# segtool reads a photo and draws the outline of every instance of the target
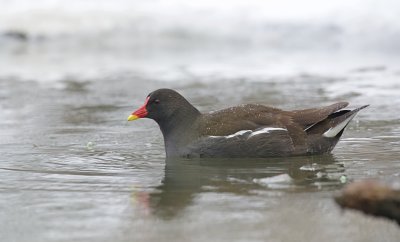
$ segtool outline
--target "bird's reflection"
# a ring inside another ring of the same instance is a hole
[[[262,183],[264,181],[276,177],[287,177],[286,186],[279,188],[288,192],[293,191],[318,189],[334,185],[335,187],[340,186],[340,176],[344,171],[343,166],[334,159],[333,155],[325,155],[321,156],[297,157],[262,159],[201,159],[197,160],[177,159],[166,160],[165,175],[161,185],[157,187],[156,191],[146,195],[146,205],[152,214],[163,219],[171,219],[180,214],[180,212],[193,203],[194,199],[198,194],[206,192],[216,192],[220,193],[227,192],[235,194],[248,195],[254,194],[254,191],[261,190],[276,189]]]

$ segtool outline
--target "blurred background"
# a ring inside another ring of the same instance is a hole
[[[12,76],[42,81],[59,79],[71,75],[95,77],[124,72],[137,72],[164,80],[184,78],[187,72],[196,75],[207,75],[214,74],[229,76],[265,74],[290,75],[307,72],[321,73],[343,71],[366,67],[378,68],[394,66],[400,53],[400,7],[396,0],[347,0],[329,1],[307,0],[298,1],[284,0],[216,1],[151,0],[147,1],[133,0],[73,0],[69,1],[55,0],[2,0],[0,14],[1,76]]]
[[[221,1],[143,0],[0,0],[0,225],[0,237],[2,241],[193,241],[288,241],[398,241],[400,230],[396,225],[381,219],[367,218],[357,213],[341,213],[332,198],[347,182],[375,177],[400,188],[400,118],[400,2],[395,0],[225,0]],[[162,87],[175,88],[198,108],[205,112],[244,103],[258,103],[286,109],[296,109],[327,105],[344,100],[354,107],[371,104],[352,121],[331,156],[256,160],[184,161],[166,163],[162,135],[155,123],[145,119],[127,123],[126,117],[143,103],[148,93]]]

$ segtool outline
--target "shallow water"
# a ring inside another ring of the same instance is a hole
[[[348,181],[367,178],[379,178],[392,182],[398,182],[400,173],[400,136],[399,121],[391,103],[399,102],[397,95],[391,96],[391,88],[397,88],[397,82],[375,85],[376,94],[369,94],[362,89],[365,83],[374,83],[374,78],[381,78],[378,74],[356,73],[349,72],[345,78],[314,76],[294,76],[272,80],[263,77],[248,79],[221,79],[207,76],[167,82],[154,80],[150,81],[133,73],[90,80],[65,79],[51,84],[8,77],[1,80],[2,115],[1,120],[0,215],[2,241],[204,241],[212,238],[218,241],[299,241],[320,241],[327,238],[331,241],[398,241],[400,230],[395,224],[385,220],[367,217],[355,212],[341,212],[331,198]],[[165,160],[162,137],[157,125],[149,119],[126,123],[126,116],[141,104],[148,92],[161,86],[176,88],[204,112],[240,103],[255,102],[286,108],[310,107],[316,104],[323,105],[344,98],[356,106],[370,102],[371,107],[361,112],[347,129],[343,138],[331,155],[325,156],[244,160]],[[349,82],[360,89],[333,91]],[[390,76],[390,69],[380,74]],[[357,81],[362,76],[363,83]]]
[[[366,4],[374,1],[337,1],[327,4],[314,0],[296,1],[295,8],[286,8],[287,1],[249,1],[229,1],[229,9],[226,2],[203,1],[190,5],[181,0],[167,1],[114,1],[74,1],[2,1],[0,14],[0,79],[0,240],[24,242],[69,241],[325,241],[399,241],[400,229],[396,224],[386,220],[368,217],[353,211],[342,212],[332,198],[349,181],[378,177],[398,187],[400,176],[400,87],[398,3],[392,0],[381,1],[377,4]],[[162,87],[177,89],[198,108],[205,112],[244,103],[259,103],[286,109],[308,108],[345,100],[353,107],[369,104],[351,123],[331,155],[307,157],[258,159],[165,160],[163,141],[157,125],[150,120],[126,121],[127,116],[143,103],[147,93]]]

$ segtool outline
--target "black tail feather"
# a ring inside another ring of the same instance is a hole
[[[365,105],[360,107],[353,110],[341,110],[333,113],[329,115],[326,119],[319,122],[313,125],[305,131],[309,134],[320,134],[325,136],[326,137],[334,137],[338,136],[340,137],[343,132],[342,132],[344,129],[355,115],[356,113],[365,108],[369,106],[370,105]],[[334,129],[337,128],[337,130]]]

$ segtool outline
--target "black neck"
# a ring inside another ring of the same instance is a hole
[[[180,109],[176,110],[167,120],[156,120],[159,125],[162,132],[164,136],[164,138],[169,138],[180,132],[184,132],[189,130],[186,129],[190,129],[193,125],[194,121],[200,116],[200,112],[195,108],[193,106],[192,108]]]
[[[167,155],[177,155],[179,147],[184,146],[191,140],[195,134],[195,122],[201,114],[195,107],[191,106],[188,108],[182,108],[177,110],[166,120],[156,120],[162,132],[164,137],[164,141]]]

